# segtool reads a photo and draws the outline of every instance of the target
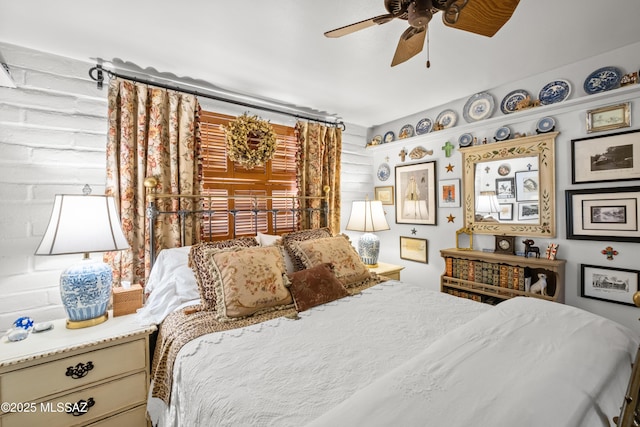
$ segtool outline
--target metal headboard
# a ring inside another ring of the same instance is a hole
[[[253,214],[253,235],[258,233],[258,215],[266,213],[274,228],[274,231],[277,235],[277,215],[284,213],[292,213],[309,218],[315,212],[320,212],[320,221],[322,228],[329,225],[329,186],[324,187],[324,196],[282,196],[250,195],[218,196],[182,194],[163,194],[155,192],[159,181],[153,177],[149,177],[144,180],[144,185],[147,191],[147,198],[146,216],[148,220],[148,229],[151,266],[155,261],[157,254],[156,253],[155,227],[157,218],[162,215],[177,215],[180,219],[180,237],[182,246],[186,240],[186,234],[187,218],[191,216],[198,218],[208,216],[210,222],[214,214],[227,213],[233,225],[232,230],[232,237],[236,238],[236,214],[245,213]],[[251,209],[203,209],[197,208],[193,210],[180,209],[176,210],[160,210],[157,202],[161,200],[185,200],[198,201],[197,205],[211,206],[214,201],[244,200],[250,202]],[[290,208],[282,209],[271,209],[259,208],[261,202],[276,199],[290,201]],[[317,200],[321,202],[319,207],[308,207],[306,201],[312,201]],[[214,236],[211,226],[209,229],[208,239],[212,240]]]

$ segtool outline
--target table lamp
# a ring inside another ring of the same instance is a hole
[[[130,247],[123,233],[113,197],[102,195],[90,195],[91,189],[87,184],[83,191],[84,195],[56,195],[49,223],[35,255],[84,254],[83,259],[62,272],[60,279],[60,289],[62,302],[68,317],[66,324],[67,328],[74,329],[97,325],[107,320],[108,316],[107,308],[110,299],[113,275],[111,267],[104,262],[91,259],[89,253],[94,252],[119,251]]]
[[[390,228],[386,220],[385,215],[381,201],[371,201],[367,199],[363,201],[353,201],[352,209],[346,230],[366,232],[360,238],[358,242],[358,252],[363,262],[370,267],[376,267],[378,258],[380,246],[379,238],[371,232],[389,230]]]

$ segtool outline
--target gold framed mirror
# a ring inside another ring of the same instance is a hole
[[[550,132],[501,142],[477,145],[461,149],[463,165],[463,192],[465,227],[471,229],[474,233],[481,234],[555,237],[556,230],[555,219],[555,139],[559,132]]]

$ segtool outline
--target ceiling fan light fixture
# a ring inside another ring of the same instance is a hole
[[[408,22],[411,26],[415,28],[419,28],[427,26],[430,21],[432,17],[431,6],[431,0],[414,0],[410,5],[408,9]]]

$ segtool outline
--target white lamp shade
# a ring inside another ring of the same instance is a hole
[[[489,214],[493,213],[497,213],[500,211],[497,197],[495,191],[482,191],[478,197],[476,209],[476,212]]]
[[[113,197],[101,195],[56,195],[50,221],[35,255],[52,255],[111,251],[127,249],[129,245],[123,233]]]
[[[365,200],[363,201],[353,201],[351,213],[346,229],[352,231],[373,232],[378,231],[389,230],[390,228],[386,220],[385,213],[381,201],[375,201]]]

